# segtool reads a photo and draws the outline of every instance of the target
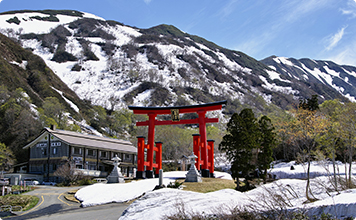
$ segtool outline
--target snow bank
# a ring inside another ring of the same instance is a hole
[[[325,188],[320,187],[319,182],[326,182],[326,177],[322,177],[318,179],[314,179],[311,187],[314,195],[319,200],[313,203],[305,204],[306,200],[305,193],[306,180],[290,179],[285,179],[270,183],[247,192],[243,193],[230,189],[226,189],[210,193],[200,193],[167,188],[149,192],[145,195],[131,204],[125,211],[119,220],[126,220],[143,219],[149,217],[148,219],[163,219],[168,216],[184,211],[189,214],[193,213],[207,215],[211,214],[228,213],[233,207],[252,207],[256,210],[263,211],[268,210],[267,204],[271,207],[275,204],[273,198],[277,198],[277,194],[287,202],[285,207],[281,208],[288,210],[306,210],[306,214],[310,216],[316,215],[320,216],[323,213],[328,213],[339,218],[348,217],[356,217],[356,201],[355,197],[356,189],[343,191],[339,194],[331,193],[327,194]]]
[[[100,183],[88,186],[81,189],[75,194],[75,197],[82,202],[82,206],[85,207],[98,205],[115,202],[125,202],[139,197],[148,192],[152,191],[159,182],[159,178],[153,179],[147,179],[143,180],[133,181],[129,183],[105,184]],[[172,172],[164,172],[163,184],[167,185],[171,182],[173,182],[177,179],[181,178],[185,178],[187,171],[176,171]],[[228,179],[232,179],[230,175],[226,173],[220,172],[215,172],[216,178]]]
[[[312,203],[305,203],[307,200],[305,194],[306,180],[296,178],[303,177],[304,169],[302,164],[297,164],[294,162],[274,164],[274,168],[269,171],[279,178],[290,177],[290,179],[280,179],[270,183],[260,186],[253,190],[243,193],[230,189],[226,189],[209,193],[200,193],[168,188],[152,191],[158,183],[159,179],[149,179],[134,181],[130,183],[112,184],[96,184],[82,188],[75,195],[82,203],[82,207],[97,205],[114,202],[124,202],[139,198],[128,207],[119,219],[123,220],[146,219],[161,219],[167,216],[172,215],[184,209],[188,213],[205,214],[228,213],[233,207],[252,207],[261,211],[268,210],[268,206],[277,203],[273,199],[278,197],[286,201],[285,206],[281,208],[288,210],[293,210],[304,209],[309,216],[328,213],[338,218],[351,217],[356,217],[356,189],[342,191],[338,194],[329,190],[331,187],[328,174],[332,168],[329,163],[324,164],[313,162],[311,168],[312,172],[318,177],[311,179],[310,187],[317,201]],[[180,178],[185,178],[186,171],[176,171],[174,172],[165,172],[163,182],[166,185]],[[232,179],[229,174],[221,172],[215,172],[216,178]],[[339,172],[342,173],[345,166],[339,163]],[[289,169],[293,166],[294,170]]]
[[[273,164],[273,168],[268,171],[275,179],[291,179],[289,178],[298,179],[303,179],[307,178],[307,164],[305,163],[301,164],[297,164],[294,160],[290,162],[282,162]],[[325,176],[333,174],[333,166],[331,161],[317,162],[319,161],[312,161],[310,168],[310,177],[313,178],[321,176]],[[348,163],[345,169],[345,165],[340,162],[336,162],[337,169],[337,173],[341,175],[345,175],[345,173],[348,173]],[[352,163],[352,171],[353,175],[356,175],[356,163]],[[292,165],[294,169],[291,169]]]

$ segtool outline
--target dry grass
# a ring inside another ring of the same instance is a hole
[[[64,196],[65,199],[69,201],[80,203],[80,201],[75,198],[75,193],[79,190],[71,190],[73,191],[68,191]]]
[[[202,178],[202,182],[184,182],[183,185],[183,190],[196,192],[205,193],[216,191],[223,189],[235,189],[236,185],[233,180],[229,180],[216,178]],[[180,180],[178,181],[182,182],[185,180]]]

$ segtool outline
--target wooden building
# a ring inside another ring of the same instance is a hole
[[[115,139],[69,131],[60,130],[53,128],[44,128],[37,138],[23,148],[29,150],[29,154],[28,173],[35,174],[39,174],[43,175],[45,181],[50,181],[57,182],[59,179],[53,175],[56,169],[64,163],[69,162],[77,169],[81,170],[86,175],[98,177],[105,177],[109,175],[113,167],[111,159],[116,155],[121,158],[121,163],[120,165],[121,171],[125,177],[133,177],[136,165],[137,153],[137,148],[128,141]]]

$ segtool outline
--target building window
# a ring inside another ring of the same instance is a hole
[[[106,158],[107,156],[107,152],[105,151],[101,151],[100,153],[100,157]]]
[[[41,148],[42,155],[47,155],[47,149],[45,148]]]
[[[57,154],[57,148],[54,148],[52,149],[53,155]]]
[[[96,165],[89,165],[88,168],[90,170],[96,170]]]
[[[90,156],[95,156],[95,150],[91,149],[88,149],[87,151],[87,155]]]
[[[76,154],[81,155],[82,153],[82,149],[77,147],[74,147],[73,152],[73,154]]]
[[[125,154],[125,160],[131,160],[131,154]]]

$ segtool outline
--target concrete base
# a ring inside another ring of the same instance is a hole
[[[144,171],[146,172],[146,178],[154,178],[154,172],[149,170]]]
[[[145,179],[145,172],[143,171],[136,171],[136,179]]]
[[[107,178],[108,182],[106,183],[125,183],[124,177],[123,176],[121,177],[108,176]]]
[[[210,177],[210,171],[207,169],[201,169],[201,173],[202,177]]]

